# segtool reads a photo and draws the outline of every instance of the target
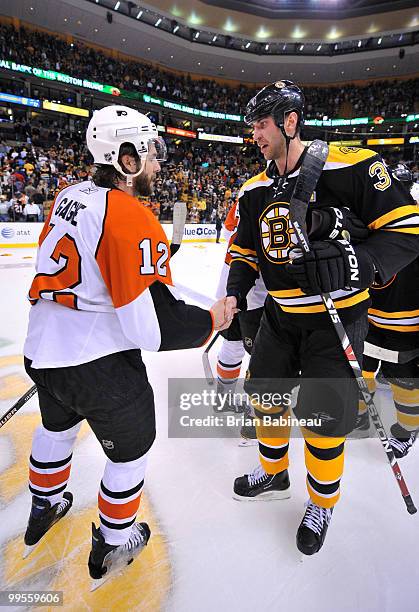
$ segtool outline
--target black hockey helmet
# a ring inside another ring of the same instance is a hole
[[[281,80],[270,84],[261,89],[247,104],[244,118],[246,123],[249,125],[258,120],[269,115],[272,116],[277,126],[283,130],[285,115],[293,111],[297,113],[299,119],[298,126],[302,124],[304,120],[304,106],[305,102],[303,93],[301,89],[291,81],[287,80]]]
[[[408,167],[404,163],[398,162],[400,163],[393,164],[390,168],[392,176],[397,180],[406,184],[406,185],[410,190],[413,185],[413,177],[412,173]]]

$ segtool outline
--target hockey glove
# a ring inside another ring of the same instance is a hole
[[[348,208],[327,207],[319,210],[312,210],[309,236],[312,241],[334,239],[346,239],[355,244],[363,241],[368,238],[369,232],[367,228],[361,220]],[[349,236],[345,232],[349,232]]]
[[[373,261],[367,252],[360,246],[355,248],[348,242],[344,240],[337,241],[321,241],[311,243],[309,252],[304,253],[299,249],[294,249],[290,254],[292,262],[286,265],[287,270],[305,294],[312,294],[329,293],[340,289],[361,288],[367,288],[373,283],[375,271]]]

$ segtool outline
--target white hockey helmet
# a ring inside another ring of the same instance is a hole
[[[86,136],[87,146],[93,156],[95,164],[113,165],[120,173],[128,178],[136,176],[142,172],[146,160],[166,161],[167,151],[164,140],[158,136],[157,128],[147,116],[130,107],[118,105],[111,105],[95,111],[88,125]],[[118,161],[120,146],[125,143],[131,143],[137,152],[141,161],[140,170],[135,174],[128,174],[124,172]]]

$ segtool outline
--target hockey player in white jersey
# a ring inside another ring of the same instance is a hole
[[[259,277],[247,297],[245,311],[238,313],[230,327],[222,333],[223,341],[217,357],[217,397],[227,396],[226,401],[216,406],[217,410],[244,413],[245,421],[240,430],[243,440],[240,445],[251,445],[256,438],[255,426],[250,424],[251,406],[245,401],[239,401],[234,393],[241,369],[242,361],[246,352],[250,353],[258,330],[267,293],[263,280]],[[229,252],[229,248],[233,242],[237,231],[238,217],[237,201],[231,208],[224,223],[224,236],[228,243],[227,251],[221,272],[215,298],[219,299],[225,295],[228,275],[232,258]]]
[[[151,533],[147,524],[135,522],[143,487],[148,453],[156,436],[153,394],[139,350],[160,351],[198,347],[204,343],[214,330],[225,326],[223,301],[216,302],[210,311],[186,304],[177,298],[173,289],[169,261],[169,246],[163,229],[154,216],[135,196],[150,194],[154,178],[166,156],[165,144],[148,118],[130,107],[114,105],[95,111],[87,129],[87,144],[96,165],[95,179],[66,187],[57,196],[40,237],[36,273],[28,294],[32,304],[28,332],[24,349],[26,370],[37,385],[42,422],[34,434],[30,463],[29,486],[33,499],[25,541],[28,554],[51,527],[70,510],[74,498],[66,489],[70,473],[73,447],[82,421],[86,419],[106,454],[107,461],[99,492],[99,528],[92,524],[92,548],[88,562],[91,578],[100,582],[118,568],[132,561],[146,545]]]

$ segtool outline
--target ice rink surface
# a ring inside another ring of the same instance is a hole
[[[419,608],[419,514],[409,516],[378,439],[348,441],[341,499],[335,510],[322,552],[301,562],[294,540],[307,497],[302,439],[291,440],[290,457],[291,499],[285,501],[242,503],[232,500],[232,480],[257,466],[256,447],[240,448],[236,439],[169,439],[167,433],[168,414],[167,378],[202,378],[201,349],[159,354],[143,353],[156,400],[157,438],[151,453],[139,517],[149,522],[153,535],[145,552],[124,573],[91,594],[86,561],[90,548],[90,523],[97,520],[96,503],[98,486],[105,461],[101,448],[87,427],[83,426],[75,451],[69,487],[76,497],[73,509],[27,560],[22,561],[23,539],[31,501],[27,486],[27,463],[33,430],[40,421],[36,396],[0,430],[0,590],[63,590],[64,610],[126,610],[182,612],[246,611],[327,612],[417,612]],[[34,272],[35,254],[34,249],[4,249],[0,251],[0,412],[1,416],[31,384],[22,367],[22,349],[30,306],[25,297]],[[172,263],[175,282],[187,292],[189,301],[210,303],[215,292],[226,244],[184,244]],[[400,463],[414,500],[419,504],[418,447]],[[388,392],[379,391],[390,423],[394,418]],[[210,354],[214,365],[217,350]]]

